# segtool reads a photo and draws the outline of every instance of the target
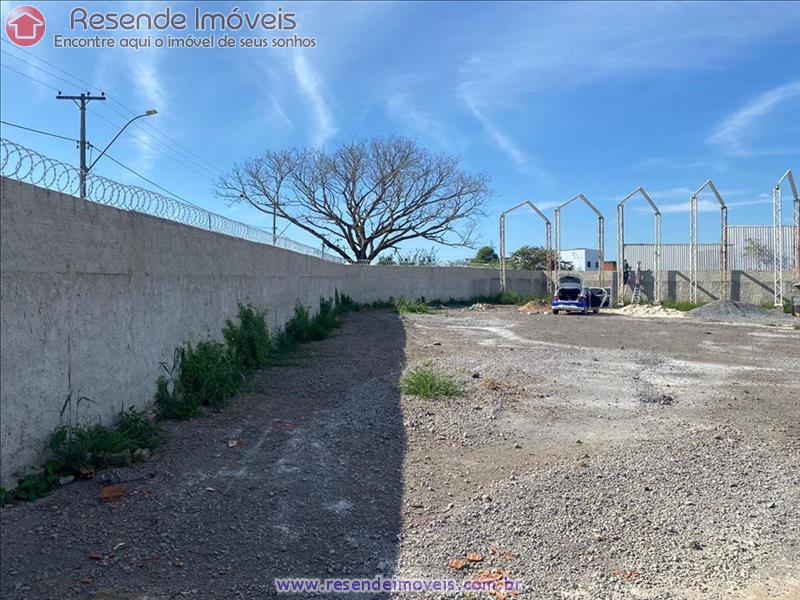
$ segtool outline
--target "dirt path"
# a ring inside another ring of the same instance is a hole
[[[144,465],[104,473],[104,479],[127,479],[125,499],[115,504],[99,504],[97,480],[72,484],[35,503],[2,509],[2,598],[99,598],[260,598],[274,596],[273,577],[287,575],[322,577],[345,573],[360,576],[382,572],[390,576],[396,563],[401,495],[401,470],[405,444],[396,381],[403,364],[404,330],[398,317],[383,312],[353,314],[334,338],[307,346],[297,365],[265,370],[252,383],[253,391],[219,415],[172,425],[168,442]],[[240,445],[228,448],[230,439],[237,439]],[[103,560],[89,558],[96,552]]]
[[[488,568],[501,568],[523,583],[523,598],[759,599],[800,597],[800,408],[797,403],[800,332],[789,329],[704,324],[686,319],[636,319],[605,315],[583,317],[519,314],[513,308],[481,311],[450,310],[404,318],[373,311],[353,314],[331,340],[309,345],[297,364],[266,370],[253,379],[252,392],[218,415],[171,426],[169,440],[147,464],[102,475],[130,480],[122,502],[98,504],[98,481],[75,483],[36,503],[2,509],[2,598],[274,598],[274,577],[338,577],[469,578]],[[424,362],[452,373],[465,389],[463,396],[434,402],[399,396],[396,385],[403,367]],[[448,561],[473,551],[485,558],[461,571],[449,569]],[[485,593],[456,596],[396,593],[395,598],[488,597]]]

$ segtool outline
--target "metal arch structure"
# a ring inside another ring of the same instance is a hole
[[[576,200],[581,200],[595,213],[598,219],[598,244],[600,271],[599,280],[599,287],[604,287],[604,216],[597,208],[584,194],[580,193],[569,199],[555,209],[555,246],[556,258],[555,262],[556,272],[556,279],[560,278],[561,264],[561,210]]]
[[[794,244],[793,271],[795,280],[800,282],[800,198],[791,169],[787,170],[785,174],[779,179],[773,191],[773,257],[774,291],[774,307],[783,307],[783,259],[782,194],[781,189],[784,182],[788,182],[793,196],[793,216]]]
[[[625,245],[624,240],[624,206],[627,201],[637,194],[641,195],[654,211],[654,227],[655,241],[654,264],[654,302],[659,303],[661,298],[661,272],[660,267],[661,245],[661,212],[643,187],[639,186],[619,202],[617,208],[617,268],[616,272],[617,278],[617,304],[624,304],[624,298],[625,288],[623,274],[623,267],[625,259],[624,252]]]
[[[546,236],[546,257],[548,265],[547,274],[547,285],[549,294],[553,292],[553,266],[552,237],[551,222],[531,201],[524,201],[504,211],[500,216],[499,222],[500,234],[499,238],[500,262],[500,284],[501,292],[506,292],[506,254],[505,231],[505,220],[507,215],[526,206],[536,213],[545,222]]]
[[[689,257],[690,295],[690,302],[697,303],[697,274],[698,254],[697,231],[698,195],[707,187],[712,191],[720,205],[720,298],[727,299],[729,283],[728,250],[727,205],[712,180],[708,179],[704,184],[693,193],[690,199],[690,253]]]

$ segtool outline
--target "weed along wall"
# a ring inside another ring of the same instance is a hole
[[[316,313],[322,298],[333,298],[338,291],[361,303],[398,298],[441,300],[494,296],[500,289],[496,269],[448,267],[390,267],[341,265],[305,255],[105,206],[4,178],[0,187],[1,208],[0,369],[0,484],[13,487],[17,471],[40,463],[50,435],[62,424],[111,423],[125,407],[145,408],[153,400],[162,362],[171,363],[176,346],[210,339],[221,340],[226,320],[236,318],[240,302],[267,311],[267,326],[274,332],[283,327],[300,303]],[[765,273],[731,276],[737,291],[730,296],[760,303],[772,297]],[[546,296],[546,278],[542,272],[508,271],[508,290],[524,296]],[[680,294],[687,289],[679,274],[668,274],[663,290]],[[717,273],[701,273],[700,288],[714,290]]]
[[[321,298],[332,298],[338,289],[360,302],[406,297],[465,299],[499,292],[497,273],[492,269],[357,267],[337,264],[301,254],[197,229],[145,215],[119,210],[4,178],[1,187],[1,297],[0,450],[2,454],[2,486],[13,486],[17,470],[39,463],[50,435],[63,423],[113,421],[123,406],[145,407],[153,398],[161,361],[171,362],[176,345],[210,338],[221,339],[226,319],[235,317],[240,301],[267,310],[268,325],[274,332],[290,318],[298,302],[316,311]],[[531,281],[539,274],[528,273]]]

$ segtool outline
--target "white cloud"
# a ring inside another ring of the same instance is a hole
[[[286,126],[292,126],[293,123],[284,110],[278,98],[274,95],[269,95],[270,110],[268,114],[269,121],[277,121]]]
[[[129,76],[132,84],[131,89],[138,97],[138,101],[131,107],[139,114],[147,110],[154,109],[158,111],[158,117],[151,117],[162,119],[169,115],[169,104],[166,92],[160,76],[162,69],[161,60],[162,54],[154,50],[129,53],[127,62]],[[135,139],[139,153],[136,162],[136,169],[147,170],[151,168],[155,161],[157,154],[155,147],[157,142],[145,127],[138,122],[133,124],[132,134]],[[126,100],[125,105],[131,105]]]
[[[415,104],[409,94],[401,92],[389,92],[386,102],[389,113],[399,119],[407,127],[416,134],[431,140],[438,146],[451,152],[457,144],[458,133],[449,130],[442,122],[429,112],[421,109]]]
[[[319,147],[334,136],[337,130],[334,125],[331,111],[322,91],[319,77],[301,52],[297,52],[294,57],[293,64],[293,72],[301,91],[306,97],[311,107],[315,121],[312,136],[312,142]]]
[[[728,165],[726,160],[717,159],[713,160],[707,159],[684,160],[673,158],[657,157],[642,160],[632,165],[631,169],[642,170],[690,170],[703,169],[723,172],[728,170]]]
[[[550,183],[552,178],[538,163],[535,159],[525,151],[509,136],[504,131],[500,130],[477,104],[474,98],[464,85],[462,86],[461,93],[462,98],[472,114],[482,125],[486,133],[499,149],[510,158],[520,172],[539,178],[545,182]]]
[[[648,195],[653,199],[669,199],[679,197],[688,197],[692,194],[693,190],[685,186],[683,187],[679,187],[662,190],[648,191]]]
[[[721,147],[724,152],[737,156],[750,156],[751,152],[746,145],[745,141],[761,118],[769,114],[786,102],[800,95],[800,80],[772,89],[747,102],[742,106],[724,119],[712,132],[707,139],[707,143]]]
[[[487,118],[513,112],[518,122],[524,123],[529,130],[546,117],[537,113],[536,97],[552,98],[565,89],[636,74],[651,77],[660,71],[711,69],[757,40],[792,31],[791,19],[786,18],[785,8],[775,4],[732,4],[721,7],[715,3],[538,3],[534,11],[511,4],[504,8],[507,20],[513,23],[489,44],[471,44],[477,49],[462,60],[458,73],[457,89],[462,97],[467,96],[467,105],[499,147],[520,166],[543,150],[526,141],[525,152]],[[625,80],[619,85],[629,87],[631,81]]]
[[[659,205],[659,208],[663,214],[682,213],[689,213],[690,207],[688,199],[686,202],[666,204]],[[698,212],[702,213],[719,212],[720,208],[719,203],[715,200],[702,199],[698,201]],[[772,200],[762,199],[751,200],[732,202],[726,202],[727,207],[730,208],[757,205],[770,204]]]
[[[482,92],[481,104],[512,105],[532,91],[550,93],[559,88],[570,87],[631,72],[652,73],[658,70],[703,69],[712,67],[753,41],[784,31],[793,32],[792,24],[779,4],[750,5],[745,3],[720,6],[714,3],[564,3],[560,4],[538,4],[535,11],[521,8],[508,17],[515,25],[505,31],[501,40],[482,46],[461,64],[460,78]]]

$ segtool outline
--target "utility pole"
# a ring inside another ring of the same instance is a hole
[[[86,139],[86,104],[93,100],[107,100],[103,91],[101,96],[92,96],[89,92],[81,94],[77,96],[64,96],[59,91],[55,99],[62,100],[72,100],[79,106],[80,112],[80,169],[79,173],[80,187],[80,198],[86,198],[86,180],[88,171],[86,163],[86,151],[88,145]]]

